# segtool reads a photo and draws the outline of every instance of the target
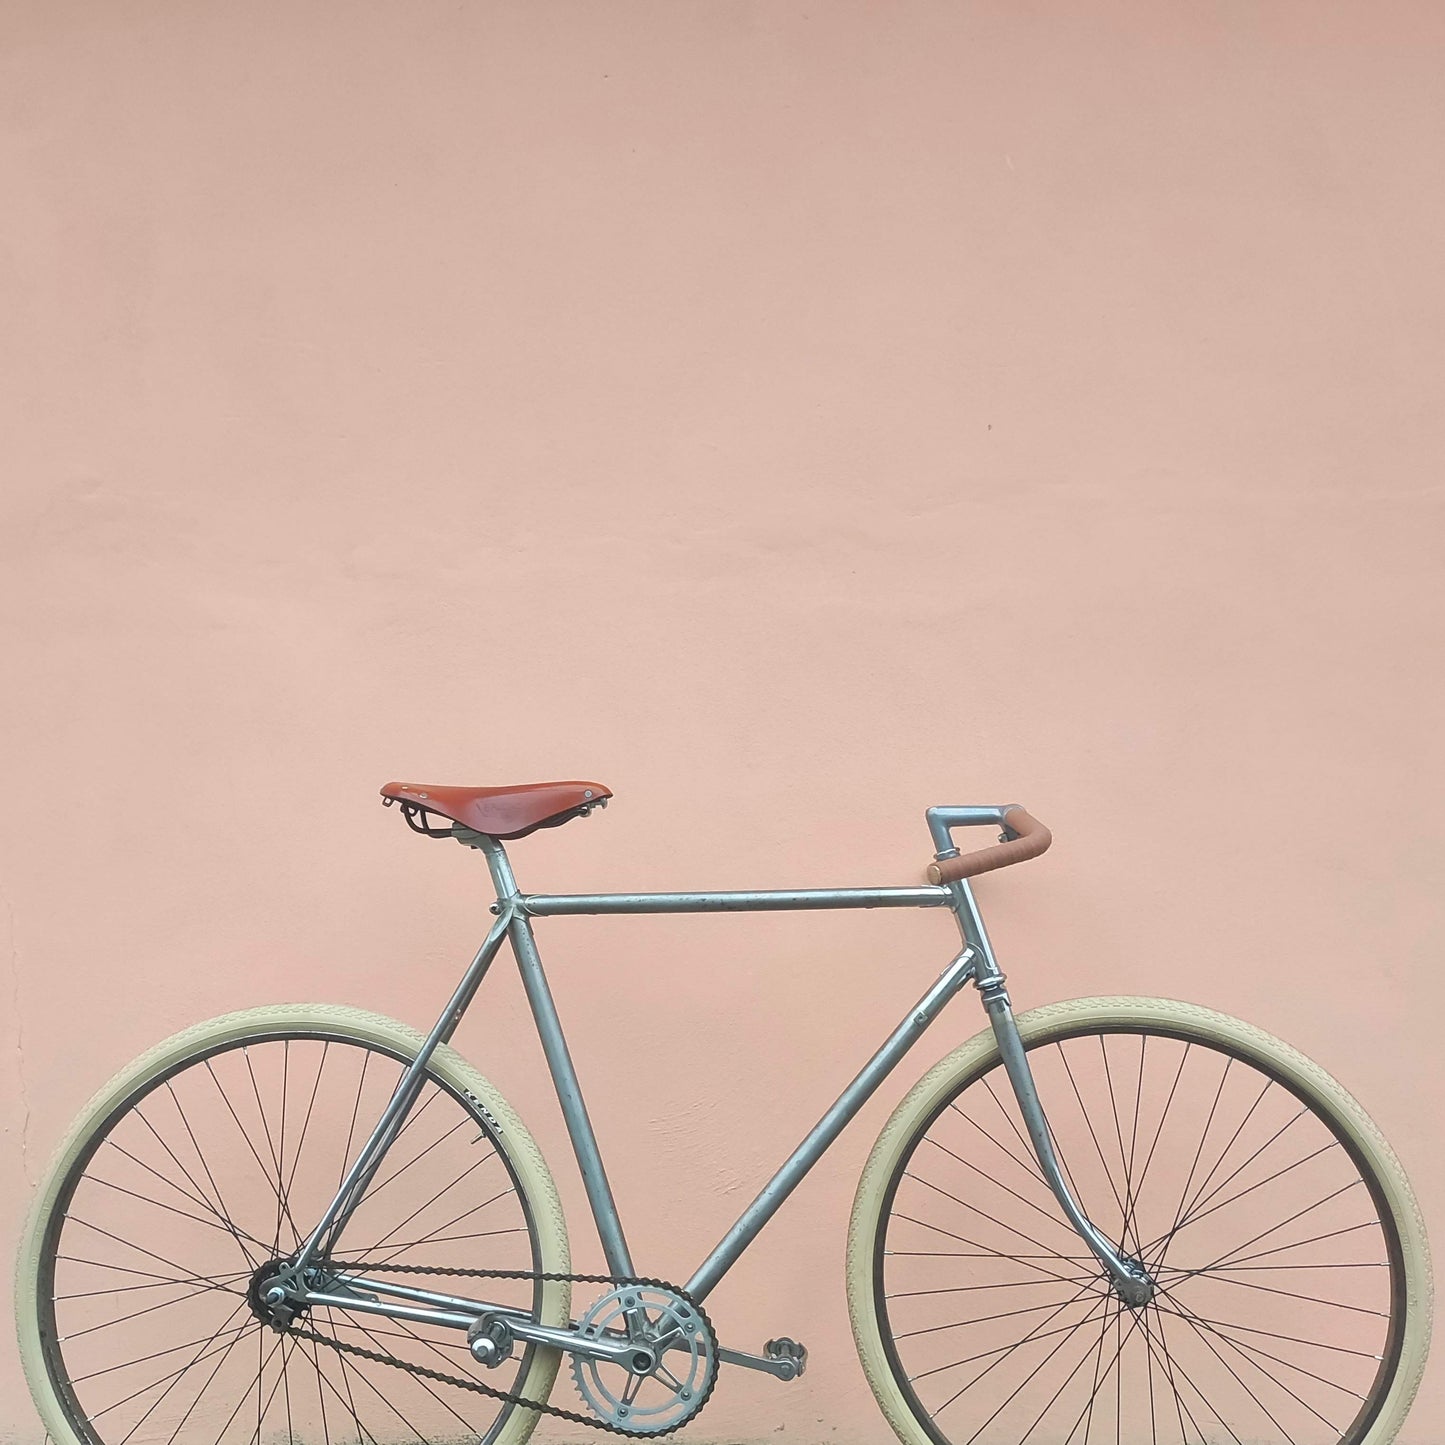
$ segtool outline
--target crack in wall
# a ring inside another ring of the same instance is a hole
[[[36,1182],[31,1165],[31,1103],[27,1075],[25,1051],[25,1034],[22,1015],[19,954],[16,936],[14,907],[8,897],[0,894],[7,920],[8,955],[11,984],[11,998],[14,1020],[14,1042],[15,1064],[21,1110],[20,1141],[21,1170],[27,1183],[33,1186]]]

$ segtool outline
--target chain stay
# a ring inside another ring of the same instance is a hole
[[[662,1438],[694,1420],[710,1398],[716,1382],[715,1369],[703,1400],[691,1414],[668,1429],[652,1431],[634,1431],[597,1418],[487,1385],[478,1380],[454,1376],[292,1325],[284,1333],[374,1362],[393,1366],[410,1374],[488,1396],[515,1407],[528,1409],[573,1423],[634,1439]],[[429,1276],[562,1282],[661,1289],[680,1297],[695,1309],[712,1338],[716,1359],[717,1349],[716,1335],[705,1311],[683,1290],[658,1279],[516,1270],[482,1270],[443,1266],[410,1266],[360,1261],[330,1261],[331,1267],[349,1271],[419,1274]]]

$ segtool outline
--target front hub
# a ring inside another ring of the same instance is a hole
[[[1154,1297],[1157,1288],[1152,1277],[1137,1259],[1125,1256],[1122,1260],[1127,1272],[1125,1279],[1111,1279],[1112,1287],[1120,1299],[1132,1309],[1144,1308]]]

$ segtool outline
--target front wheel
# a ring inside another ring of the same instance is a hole
[[[848,1245],[849,1312],[866,1375],[886,1416],[904,1445],[1077,1445],[1124,1439],[1171,1445],[1387,1445],[1413,1400],[1429,1346],[1432,1300],[1428,1247],[1416,1200],[1396,1158],[1358,1104],[1326,1073],[1287,1045],[1251,1026],[1196,1006],[1161,999],[1107,998],[1055,1004],[1017,1018],[1063,1171],[1090,1220],[1154,1279],[1154,1298],[1137,1309],[1121,1299],[1059,1208],[1034,1158],[991,1031],[982,1033],[933,1068],[895,1111],[868,1160],[855,1200]]]
[[[283,1439],[291,1445],[370,1445],[393,1440],[470,1439],[493,1445],[523,1445],[537,1415],[436,1377],[474,1379],[543,1403],[558,1371],[558,1351],[528,1346],[488,1372],[474,1363],[463,1334],[425,1322],[316,1304],[296,1322],[307,1334],[274,1331],[259,1300],[269,1276],[316,1224],[423,1040],[417,1032],[381,1016],[331,1005],[296,1005],[252,1010],[203,1023],[159,1045],[120,1073],[88,1105],[62,1145],[35,1203],[21,1249],[16,1296],[22,1361],[41,1416],[57,1445],[251,1445]],[[525,1276],[569,1271],[566,1234],[555,1186],[534,1141],[496,1090],[445,1045],[430,1059],[421,1091],[328,1263],[365,1261],[357,1270],[460,1269],[514,1272],[523,1278],[454,1280],[397,1272],[395,1280],[517,1307],[550,1325],[569,1319],[569,1285]]]

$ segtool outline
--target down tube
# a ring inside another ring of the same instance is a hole
[[[704,1300],[809,1171],[951,999],[972,978],[975,958],[972,948],[965,948],[929,989],[790,1156],[688,1281],[686,1291],[697,1303]]]

